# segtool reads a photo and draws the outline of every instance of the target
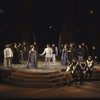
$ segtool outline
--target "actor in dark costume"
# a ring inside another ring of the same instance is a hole
[[[76,85],[78,81],[78,71],[77,70],[78,62],[75,58],[74,60],[73,58],[71,67],[72,73],[73,83],[74,81]]]
[[[23,43],[22,48],[23,52],[22,50],[23,54],[23,60],[26,61],[28,60],[28,46],[24,41]]]
[[[52,60],[55,65],[56,59],[56,53],[55,44],[52,44]]]
[[[72,65],[69,61],[66,68],[65,77],[65,84],[69,85],[70,86],[73,80],[72,75],[71,71],[72,73],[71,67]]]
[[[19,54],[17,46],[17,43],[14,43],[13,52],[13,56],[12,63],[15,64],[20,64],[20,62],[19,59],[20,61]]]
[[[21,64],[23,60],[23,55],[22,48],[22,44],[20,42],[17,47],[17,48],[19,55],[19,60]]]
[[[77,74],[79,74],[79,78],[80,84],[83,84],[84,82],[84,80],[86,72],[86,63],[84,60],[80,61],[79,62],[79,63],[77,67],[79,68],[77,69],[79,73]]]
[[[68,54],[68,59],[71,63],[72,62],[73,54],[73,44],[71,42],[70,45],[68,47],[68,52],[67,50]]]
[[[59,53],[58,58],[61,59],[62,52],[64,47],[64,44],[61,44],[59,48],[58,53]]]
[[[77,49],[77,57],[79,61],[83,60],[83,50],[81,45],[79,45]]]
[[[81,46],[82,44],[83,54],[83,59],[86,60],[88,58],[89,54],[89,50],[87,44],[86,46],[84,42],[82,42]]]
[[[91,81],[93,75],[94,63],[94,62],[91,56],[90,55],[86,61],[86,74],[85,78],[89,79],[87,80],[90,81]]]
[[[62,51],[64,47],[64,44],[61,44],[59,49],[59,53],[62,54]]]

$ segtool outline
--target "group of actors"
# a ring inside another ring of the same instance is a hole
[[[24,43],[19,43],[7,44],[4,49],[4,66],[9,67],[11,67],[12,62],[14,64],[20,64],[24,61],[27,61],[27,66],[31,65],[29,66],[35,68],[37,67],[37,63],[40,57],[41,56],[45,55],[45,62],[46,66],[49,66],[50,62],[54,63],[55,64],[57,59],[59,59],[61,61],[61,65],[67,65],[68,62],[72,62],[72,61],[74,58],[78,60],[79,61],[87,60],[88,56],[91,56],[94,61],[97,62],[98,62],[98,55],[96,53],[96,47],[94,46],[91,47],[91,50],[88,49],[87,45],[86,45],[83,43],[80,44],[76,46],[76,45],[72,43],[66,44],[61,44],[60,47],[58,47],[54,44],[47,44],[45,48],[44,49],[43,53],[39,54],[38,49],[38,47],[36,43],[35,43],[28,45],[27,43],[23,42]]]
[[[29,68],[29,67],[33,68],[37,68],[37,64],[39,56],[45,55],[45,58],[46,66],[48,66],[52,57],[53,60],[53,63],[56,63],[56,55],[58,56],[58,54],[57,54],[55,55],[55,50],[56,50],[58,53],[58,49],[56,46],[56,49],[55,48],[55,44],[52,45],[52,48],[48,45],[47,46],[44,50],[45,51],[41,54],[38,53],[38,51],[36,43],[29,45],[28,45],[24,42],[23,44],[19,43],[20,44],[14,43],[13,45],[11,44],[7,44],[5,47],[3,53],[4,51],[4,66],[10,68],[12,68],[12,64],[20,64],[24,62],[22,61],[27,61],[26,67]],[[53,49],[54,49],[55,49],[54,51]]]
[[[96,50],[95,46],[92,47],[93,51],[94,50],[91,54],[89,51],[88,47],[83,43],[82,43],[78,45],[77,46],[72,43],[68,44],[61,44],[59,48],[54,44],[51,45],[49,44],[48,43],[44,49],[43,53],[39,54],[38,51],[38,49],[36,43],[33,44],[28,46],[24,41],[24,43],[20,44],[22,43],[17,44],[17,43],[12,44],[8,44],[5,46],[4,53],[4,66],[7,67],[12,68],[12,63],[19,64],[23,62],[21,61],[27,61],[26,68],[37,68],[38,66],[37,67],[38,58],[45,55],[45,65],[48,66],[49,66],[51,62],[54,64],[55,64],[57,59],[60,58],[61,66],[66,66],[65,78],[66,84],[68,84],[70,85],[73,81],[77,83],[78,80],[80,80],[80,84],[84,82],[82,81],[87,78],[90,80],[91,80],[93,73],[93,71],[94,65],[97,59],[97,56],[94,51]]]
[[[87,60],[81,60],[73,59],[71,63],[70,60],[67,64],[65,74],[65,84],[70,85],[74,82],[76,85],[79,81],[80,84],[84,84],[85,79],[86,80],[91,81],[92,79],[92,75],[93,77],[95,63],[91,56],[88,56]]]

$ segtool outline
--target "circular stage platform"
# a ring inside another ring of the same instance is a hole
[[[13,68],[12,69],[8,68],[4,68],[2,65],[0,68],[0,72],[2,81],[8,84],[20,86],[31,87],[46,87],[61,86],[65,84],[64,76],[64,72],[66,68],[66,66],[61,66],[60,62],[56,62],[55,64],[51,63],[50,64],[48,67],[44,65],[46,64],[43,62],[38,62],[38,65],[36,69],[34,68],[26,68],[26,62],[22,63],[24,64],[13,64]],[[95,73],[94,78],[100,78],[97,73],[100,75],[100,73],[99,74],[98,69],[100,68],[100,66],[95,66]]]
[[[2,72],[3,70],[3,75],[4,73],[6,74],[1,76],[4,76],[3,81],[6,81],[4,82],[9,83],[15,85],[25,86],[29,86],[42,87],[40,86],[44,87],[55,86],[63,85],[65,81],[64,80],[64,74],[63,69],[64,71],[66,67],[65,66],[61,66],[59,62],[55,63],[56,64],[50,63],[50,65],[48,67],[44,65],[46,64],[43,62],[39,62],[37,67],[36,69],[34,68],[26,68],[26,63],[22,64],[18,64],[14,65],[14,63],[12,69],[8,68],[1,67]]]

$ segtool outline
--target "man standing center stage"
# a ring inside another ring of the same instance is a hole
[[[50,63],[50,59],[52,58],[52,49],[48,43],[46,48],[45,48],[43,53],[39,55],[42,56],[45,54],[45,63],[47,67]]]

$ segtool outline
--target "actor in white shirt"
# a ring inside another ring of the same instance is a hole
[[[50,59],[52,58],[52,47],[51,49],[50,45],[47,44],[47,46],[44,50],[42,54],[39,55],[42,56],[45,54],[45,61],[47,67],[50,63]]]
[[[6,45],[6,48],[4,50],[4,66],[10,68],[8,67],[12,68],[12,61],[13,53],[10,47],[10,45]]]

